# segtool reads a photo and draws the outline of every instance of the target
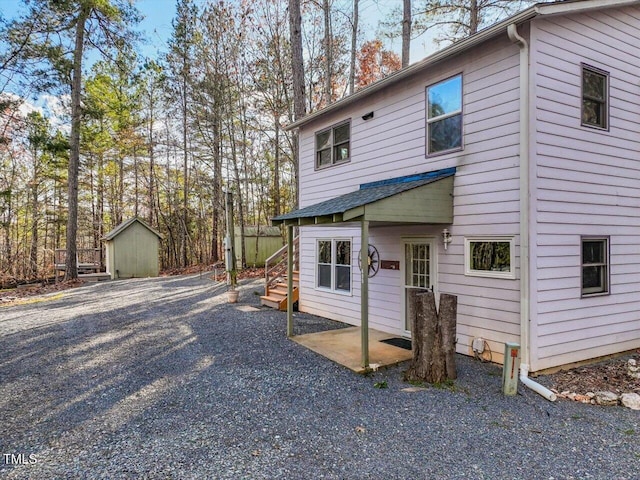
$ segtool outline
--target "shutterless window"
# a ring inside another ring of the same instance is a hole
[[[329,240],[320,240],[318,243],[318,247],[317,286],[323,288],[331,288],[332,284],[331,274],[332,270],[332,242]]]
[[[512,237],[505,237],[503,238],[469,238],[465,239],[465,274],[473,276],[482,276],[504,278],[515,278],[514,259],[514,242]]]
[[[462,74],[427,87],[427,153],[432,154],[462,148]]]
[[[608,128],[608,73],[587,66],[583,66],[582,71],[582,125],[604,129]]]
[[[351,240],[333,239],[331,240],[318,240],[317,245],[318,260],[317,265],[317,287],[334,291],[351,292]]]
[[[335,271],[335,289],[337,290],[349,292],[351,289],[351,242],[347,240],[340,240],[335,242],[336,248]]]
[[[585,296],[609,293],[609,251],[607,238],[594,238],[584,237],[581,242],[582,256],[582,295]]]
[[[346,122],[323,131],[316,134],[316,168],[321,168],[348,161],[350,157],[350,123]]]

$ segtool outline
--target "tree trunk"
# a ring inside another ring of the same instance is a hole
[[[349,81],[349,95],[353,94],[355,90],[355,81],[356,59],[357,39],[359,16],[359,0],[353,0],[353,20],[351,42],[350,62]]]
[[[148,133],[148,144],[149,166],[149,177],[148,184],[149,182],[148,201],[148,221],[151,226],[155,225],[155,174],[154,170],[155,166],[155,160],[154,156],[155,152],[154,135],[153,129],[154,125],[154,110],[153,93],[150,93]]]
[[[402,68],[407,67],[410,62],[410,51],[411,31],[412,21],[411,0],[403,0],[403,11],[402,34],[402,51],[401,62]]]
[[[455,362],[455,333],[457,296],[441,294],[439,313],[436,308],[434,292],[428,292],[410,293],[408,311],[412,319],[413,351],[413,359],[411,365],[404,375],[405,380],[412,381],[425,381],[429,383],[442,383],[447,380],[452,380],[457,377]]]
[[[331,20],[331,16],[329,1],[327,0],[323,0],[324,28],[324,50],[325,78],[324,87],[325,105],[330,105],[332,102],[332,61],[333,63],[332,54],[332,43]]]
[[[455,359],[457,305],[457,296],[446,294],[440,294],[440,307],[438,317],[440,321],[441,337],[442,335],[443,358],[445,362],[446,375],[447,379],[453,379],[457,378]]]
[[[182,112],[183,116],[182,135],[183,159],[183,193],[182,220],[183,228],[181,232],[181,266],[186,267],[188,264],[188,250],[187,246],[189,233],[188,224],[188,194],[189,190],[188,167],[188,112],[187,89],[187,79],[183,76],[183,97]]]
[[[117,207],[116,212],[116,217],[115,224],[117,225],[121,224],[124,220],[124,158],[126,154],[123,149],[119,149],[117,162],[118,166],[118,175],[116,187],[116,197],[115,199]]]
[[[134,216],[137,217],[139,216],[139,187],[138,168],[138,164],[136,147],[134,144],[133,151],[133,159],[134,163],[133,167],[134,171]]]
[[[303,60],[300,0],[289,0],[289,18],[290,26],[292,65],[294,111],[295,121],[299,120],[304,117],[306,112],[305,101],[304,66]],[[295,205],[299,205],[299,190],[298,186],[299,170],[299,145],[297,131],[292,134],[292,147],[294,174],[294,178],[296,190],[295,195]]]
[[[82,62],[84,42],[85,25],[89,15],[91,7],[87,3],[83,3],[76,23],[75,44],[73,59],[73,71],[71,91],[71,113],[72,121],[70,137],[70,154],[68,172],[68,211],[66,245],[65,280],[78,278],[76,255],[77,249],[78,203],[78,183],[80,156],[81,95],[82,77]]]
[[[34,278],[38,278],[38,257],[37,253],[38,245],[38,188],[37,173],[34,172],[34,176],[32,180],[31,188],[32,202],[31,236],[30,257],[30,264],[31,273]]]
[[[473,35],[473,34],[477,33],[479,24],[479,8],[476,0],[471,0],[469,5],[470,15],[470,28],[469,35]]]
[[[103,155],[101,152],[98,156],[98,166],[97,170],[98,174],[97,185],[97,227],[99,238],[102,238],[104,231],[104,202],[105,204],[104,195],[104,160]],[[104,263],[104,259],[103,250],[100,248],[100,261],[102,266]]]
[[[238,219],[240,230],[240,240],[241,250],[240,254],[241,266],[243,269],[246,265],[246,254],[244,240],[244,226],[245,226],[243,201],[240,176],[240,172],[238,166],[238,158],[236,141],[233,135],[231,121],[228,124],[228,133],[230,138],[231,148],[231,157],[235,184],[237,192],[237,199]],[[228,225],[229,231],[233,243],[234,239],[235,225]],[[234,269],[236,266],[236,258],[234,258],[233,262]],[[234,257],[239,253],[234,251]],[[234,207],[232,203],[231,208]]]
[[[275,217],[281,214],[280,170],[280,125],[277,117],[274,113],[274,130],[275,134],[274,145],[274,175],[273,192],[274,208],[273,213]],[[259,221],[255,224],[259,226]]]

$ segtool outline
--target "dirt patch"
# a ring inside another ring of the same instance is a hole
[[[0,305],[5,306],[9,306],[19,303],[27,298],[36,297],[69,289],[78,287],[84,285],[84,282],[80,280],[69,280],[51,284],[42,284],[35,286],[26,286],[19,288],[14,288],[0,291]]]
[[[43,283],[32,286],[25,285],[18,288],[11,288],[0,291],[0,306],[8,306],[17,304],[28,298],[38,297],[44,295],[82,286],[86,283],[81,280],[70,280],[49,284]],[[212,280],[222,281],[226,281],[226,273],[223,265],[219,266],[218,274],[217,278],[213,278],[214,266],[195,265],[186,268],[167,270],[162,272],[161,276],[193,275],[202,272],[210,272]],[[264,278],[264,268],[247,268],[238,273],[238,280]]]
[[[237,280],[244,280],[248,279],[251,280],[256,279],[260,279],[265,277],[265,273],[264,268],[249,268],[238,271]],[[212,279],[218,281],[226,282],[226,275],[227,275],[222,266],[222,269],[218,271],[218,275],[214,279],[214,275],[211,276]]]
[[[635,393],[640,394],[640,380],[632,378],[627,372],[627,363],[629,359],[635,359],[640,366],[640,350],[632,354],[590,365],[583,366],[568,370],[555,373],[547,376],[551,381],[551,388],[563,397],[569,398],[569,394],[585,395],[590,392],[610,391],[619,395],[623,393]]]
[[[161,272],[161,276],[167,276],[188,275],[207,272],[207,273],[211,273],[211,278],[218,281],[222,281],[226,280],[226,273],[224,263],[219,263],[212,265],[196,265],[183,268],[176,268],[164,270]],[[237,276],[238,280],[264,278],[264,268],[253,267],[240,270]],[[217,277],[214,279],[214,271],[217,271]]]

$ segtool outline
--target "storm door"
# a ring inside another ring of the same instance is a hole
[[[403,329],[407,335],[411,335],[411,321],[408,314],[408,304],[411,290],[417,290],[424,291],[428,290],[435,291],[435,284],[436,280],[435,269],[435,243],[434,239],[405,239],[403,243],[404,248],[403,275],[403,316],[402,314]]]

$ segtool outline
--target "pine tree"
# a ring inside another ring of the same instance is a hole
[[[71,116],[70,151],[68,173],[68,218],[67,225],[65,279],[77,278],[76,246],[78,223],[78,177],[80,165],[80,130],[82,110],[81,99],[83,84],[82,73],[85,47],[92,46],[106,54],[108,48],[115,48],[131,41],[133,34],[126,28],[137,19],[137,12],[127,0],[61,0],[54,2],[46,0],[31,0],[27,14],[9,24],[4,32],[13,52],[6,56],[26,78],[30,79],[39,91],[69,92],[71,96]]]
[[[166,58],[167,62],[167,72],[171,93],[178,101],[178,113],[181,124],[181,142],[183,158],[182,187],[182,206],[180,232],[180,263],[184,268],[188,265],[189,213],[189,126],[191,110],[193,66],[195,48],[197,40],[197,32],[195,28],[198,16],[198,9],[192,0],[178,0],[176,18],[172,21],[173,33],[169,43],[169,52]]]
[[[439,28],[442,32],[436,39],[437,43],[445,42],[450,43],[474,34],[480,29],[512,14],[536,2],[532,0],[424,0],[415,4],[415,22],[412,26],[418,36],[431,28]]]

